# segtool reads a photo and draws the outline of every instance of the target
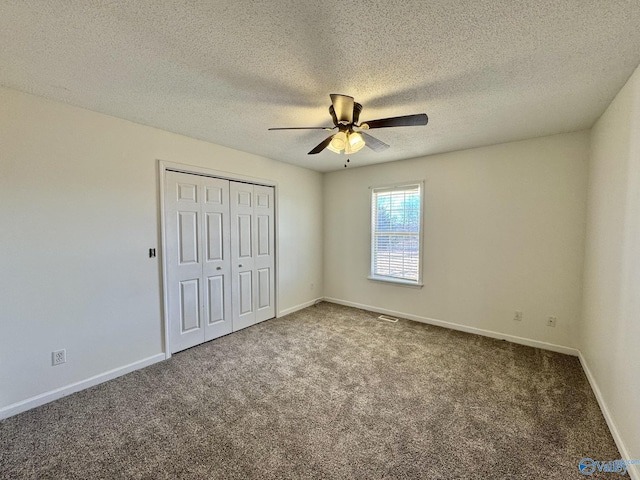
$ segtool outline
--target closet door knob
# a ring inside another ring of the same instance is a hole
[[[241,268],[244,266],[241,264],[239,264],[238,267]]]
[[[221,270],[222,269],[219,265],[216,269],[217,270]]]

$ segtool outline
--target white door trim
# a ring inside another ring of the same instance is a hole
[[[164,287],[168,284],[167,269],[165,258],[167,258],[166,251],[166,228],[164,216],[165,204],[164,198],[165,194],[165,176],[167,170],[190,174],[200,175],[224,179],[232,181],[243,182],[270,187],[274,187],[274,216],[275,238],[275,262],[274,266],[275,312],[278,313],[278,305],[279,291],[278,284],[279,262],[278,208],[279,204],[278,198],[279,192],[278,183],[273,180],[238,174],[231,172],[216,170],[204,167],[165,161],[158,158],[158,200],[159,236],[161,272],[161,286],[162,304],[161,313],[163,333],[164,354],[166,359],[171,358],[170,337],[170,328],[168,314],[168,298]]]

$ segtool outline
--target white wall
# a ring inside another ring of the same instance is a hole
[[[363,305],[549,343],[581,349],[584,362],[624,456],[640,459],[640,321],[640,98],[640,74],[637,70],[591,132],[579,132],[331,173],[325,175],[0,87],[0,412],[8,406],[162,353],[160,261],[147,258],[147,248],[159,247],[157,181],[157,159],[278,181],[279,209],[279,312],[288,311],[323,296]],[[367,281],[369,265],[369,186],[417,179],[425,179],[424,289],[415,289]],[[51,368],[51,350],[67,348],[68,364]],[[547,315],[559,317],[555,330],[544,325]],[[522,323],[512,321],[514,310],[524,310]],[[584,291],[581,295],[583,257],[584,261]],[[586,161],[590,157],[588,189]]]
[[[577,347],[576,336],[579,328],[589,133],[584,131],[360,168],[347,169],[325,175],[324,195],[325,199],[325,296],[350,304],[360,304],[379,311],[390,310],[418,319],[423,318],[460,324],[466,329],[481,329],[572,348]],[[370,263],[369,186],[425,179],[424,246],[424,287],[420,289],[378,283],[367,279]],[[546,327],[546,318],[551,315],[558,317],[556,328]],[[513,321],[515,310],[524,311],[523,322]]]
[[[322,296],[322,174],[11,90],[0,89],[0,409],[105,372],[161,354],[162,350],[160,271],[159,259],[148,259],[148,248],[159,248],[157,159],[268,179],[278,183],[279,289],[279,311],[288,310]],[[62,348],[67,349],[67,364],[51,367],[51,351]]]
[[[640,169],[640,66],[592,129],[584,283],[583,321],[581,325],[581,350],[583,361],[595,384],[613,433],[627,458],[640,459]],[[640,478],[640,468],[636,468],[636,478]]]

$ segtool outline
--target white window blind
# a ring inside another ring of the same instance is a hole
[[[400,280],[408,283],[415,282],[417,285],[420,281],[421,194],[421,184],[416,184],[372,189],[372,264],[371,278],[376,279]]]

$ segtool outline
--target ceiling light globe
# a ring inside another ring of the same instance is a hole
[[[345,147],[347,143],[347,136],[345,132],[341,131],[336,133],[327,148],[332,151],[336,153],[340,153]]]
[[[365,146],[365,142],[361,134],[356,132],[352,132],[348,137],[348,141],[350,153],[354,153],[359,151]]]

